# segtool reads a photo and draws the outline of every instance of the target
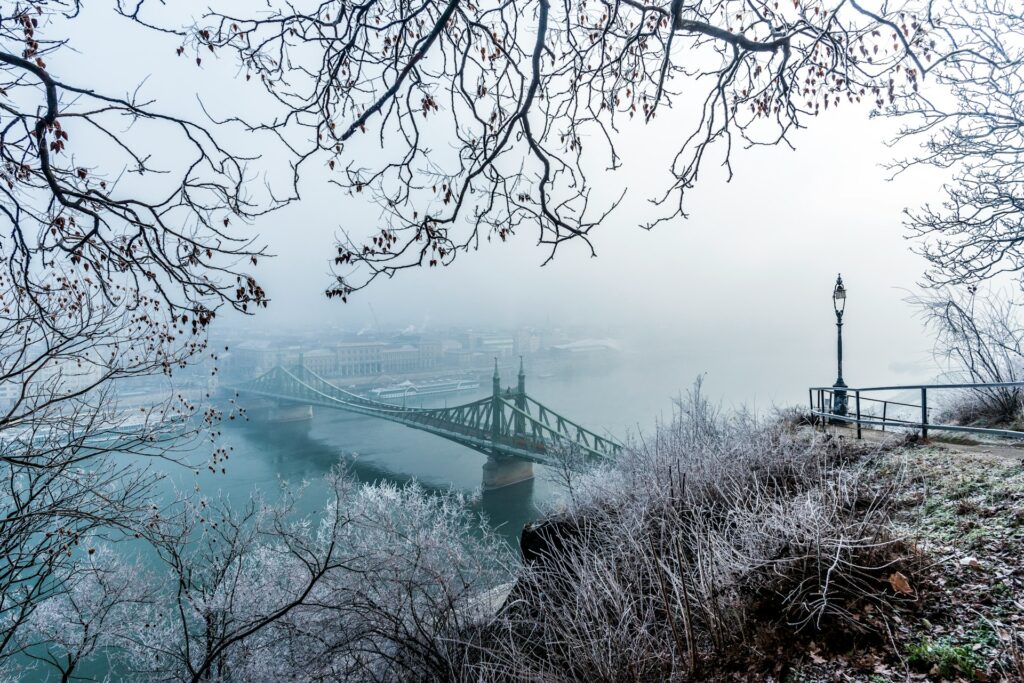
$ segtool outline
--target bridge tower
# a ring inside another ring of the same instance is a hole
[[[260,419],[264,419],[272,423],[285,423],[311,421],[314,415],[313,405],[308,403],[270,399],[269,404],[264,410],[257,413],[252,413],[252,416],[260,415]],[[300,376],[305,366],[304,352],[300,351],[298,355],[298,365],[296,369]],[[277,367],[284,367],[282,354],[279,350],[276,354]]]
[[[522,412],[516,414],[514,421],[516,437],[525,435],[525,417],[527,396],[526,395],[525,381],[526,379],[523,362],[523,357],[520,355],[520,362],[515,403],[517,409]]]
[[[491,434],[493,444],[497,444],[501,435],[501,400],[500,395],[501,391],[497,357],[494,358],[494,373],[492,379]]]
[[[502,438],[502,408],[500,378],[497,358],[495,358],[495,368],[492,380],[492,403],[491,426],[492,452],[483,466],[482,489],[488,491],[508,486],[532,479],[534,475],[532,462],[501,455],[498,446]],[[521,409],[525,408],[525,375],[521,364],[515,405]],[[514,421],[516,435],[507,436],[521,436],[525,429],[525,424],[520,425],[520,418],[518,415]]]

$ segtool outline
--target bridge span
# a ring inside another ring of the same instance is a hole
[[[580,457],[602,459],[616,456],[623,446],[613,440],[599,435],[562,416],[529,396],[525,388],[525,373],[521,363],[516,389],[509,387],[502,391],[496,361],[491,396],[465,404],[441,408],[410,408],[366,398],[340,388],[303,366],[293,369],[277,366],[256,379],[231,387],[240,396],[256,396],[290,404],[328,408],[383,419],[437,435],[487,455],[488,459],[483,468],[483,489],[490,490],[533,478],[533,463],[559,467]]]

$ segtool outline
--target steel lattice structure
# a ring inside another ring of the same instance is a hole
[[[518,388],[502,391],[496,367],[491,397],[456,406],[441,408],[411,408],[368,399],[340,388],[303,366],[293,369],[278,366],[257,378],[233,388],[240,395],[258,396],[278,401],[323,407],[384,419],[437,435],[491,456],[519,459],[546,465],[559,465],[567,454],[603,459],[617,455],[623,447],[619,443],[595,433],[568,419],[528,396],[525,391],[525,375],[520,368]]]

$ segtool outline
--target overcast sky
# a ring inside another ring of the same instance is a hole
[[[329,323],[357,329],[377,317],[384,326],[593,324],[629,328],[635,336],[690,355],[694,370],[791,378],[797,385],[831,381],[834,370],[834,323],[830,295],[836,273],[841,271],[850,291],[847,318],[848,379],[860,383],[913,382],[930,379],[930,343],[906,298],[923,272],[923,261],[912,253],[900,221],[903,208],[939,199],[940,176],[923,171],[890,182],[880,164],[894,155],[883,143],[893,123],[868,119],[866,107],[826,114],[792,137],[798,151],[779,148],[735,152],[735,179],[727,184],[713,154],[689,200],[689,218],[647,232],[639,228],[636,210],[666,185],[664,151],[689,131],[687,111],[662,111],[656,127],[632,126],[620,138],[626,166],[613,174],[594,167],[597,188],[612,193],[629,187],[626,205],[592,234],[599,258],[590,258],[582,245],[561,250],[554,263],[540,267],[547,253],[535,245],[537,234],[525,226],[510,244],[484,244],[479,252],[460,256],[452,269],[406,273],[391,281],[380,281],[345,304],[323,298],[337,231],[373,229],[378,211],[359,196],[352,198],[326,185],[327,168],[307,167],[301,202],[260,220],[254,227],[277,258],[262,261],[258,272],[273,299],[269,309],[244,325],[280,327]],[[92,6],[73,39],[82,59],[50,62],[49,69],[60,77],[74,75],[80,83],[124,91],[148,77],[142,92],[170,111],[194,111],[197,90],[213,112],[242,111],[258,115],[265,101],[238,78],[230,58],[207,57],[202,68],[174,56],[175,40],[142,33]],[[273,162],[273,149],[248,149]],[[87,65],[115,63],[109,70]],[[140,58],[124,59],[135,50]]]

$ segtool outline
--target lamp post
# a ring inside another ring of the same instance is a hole
[[[847,415],[848,403],[847,386],[843,379],[842,368],[843,351],[842,342],[842,335],[843,317],[846,300],[846,291],[840,274],[837,278],[833,293],[833,300],[837,329],[837,365],[838,371],[837,378],[833,386],[833,398],[832,413],[841,416]]]

